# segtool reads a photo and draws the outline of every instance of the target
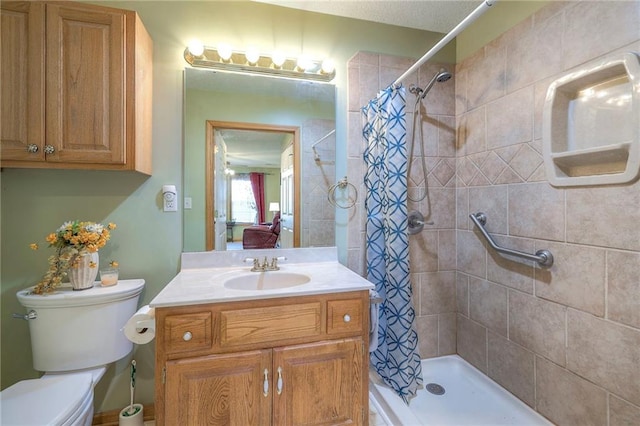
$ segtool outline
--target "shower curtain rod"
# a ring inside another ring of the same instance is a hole
[[[434,55],[445,45],[454,38],[470,24],[474,21],[494,4],[499,0],[485,0],[472,12],[447,34],[421,58],[396,80],[393,84],[394,86],[399,84],[406,78],[418,69],[423,64]]]
[[[330,136],[335,133],[336,129],[332,130],[324,136],[319,139],[312,145],[312,149],[321,142],[326,139]]]

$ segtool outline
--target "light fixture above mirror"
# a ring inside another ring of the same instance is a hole
[[[197,41],[191,41],[184,52],[184,57],[187,63],[194,67],[206,68],[238,73],[252,73],[287,78],[302,79],[323,82],[330,82],[335,76],[335,67],[332,61],[328,59],[321,61],[312,59],[307,56],[302,55],[298,58],[287,57],[279,52],[269,55],[261,54],[254,48],[250,48],[245,51],[234,50],[228,45],[221,44],[217,48],[205,46]]]

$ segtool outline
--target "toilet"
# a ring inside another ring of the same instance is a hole
[[[145,283],[143,279],[133,280],[120,280],[116,286],[102,287],[98,282],[91,290],[73,291],[70,286],[61,286],[54,293],[46,295],[30,294],[30,289],[19,291],[16,296],[28,313],[34,312],[36,317],[28,320],[31,340],[34,369],[45,373],[41,378],[21,381],[0,392],[0,424],[4,426],[81,425],[91,425],[93,417],[93,389],[104,374],[109,364],[125,357],[131,352],[133,345],[125,336],[123,330],[126,323],[137,310],[139,298]]]

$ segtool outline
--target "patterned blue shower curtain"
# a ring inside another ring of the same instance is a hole
[[[420,358],[417,348],[418,341],[415,326],[415,313],[411,300],[412,291],[409,276],[409,249],[407,227],[407,165],[405,88],[392,86],[382,91],[363,110],[363,136],[367,144],[364,157],[367,168],[365,179],[366,194],[365,205],[367,215],[366,234],[367,279],[375,284],[376,290],[383,299],[379,317],[378,347],[371,355],[371,363],[382,378],[407,403],[422,385],[422,376]]]

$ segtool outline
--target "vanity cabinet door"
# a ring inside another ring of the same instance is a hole
[[[272,389],[271,378],[271,350],[238,353],[176,360],[166,362],[166,385],[164,419],[164,425],[219,425],[242,426],[271,425]],[[265,369],[269,380],[265,396]]]
[[[44,67],[45,47],[45,5],[39,2],[13,2],[1,1],[0,6],[0,29],[1,33],[0,64],[0,158],[30,161],[44,161],[44,139],[45,125],[44,106],[45,87],[44,83],[45,73]]]
[[[322,342],[274,349],[273,361],[274,401],[274,425],[366,425],[368,420],[368,413],[364,413],[368,396],[367,392],[363,392],[363,340],[359,338]]]

